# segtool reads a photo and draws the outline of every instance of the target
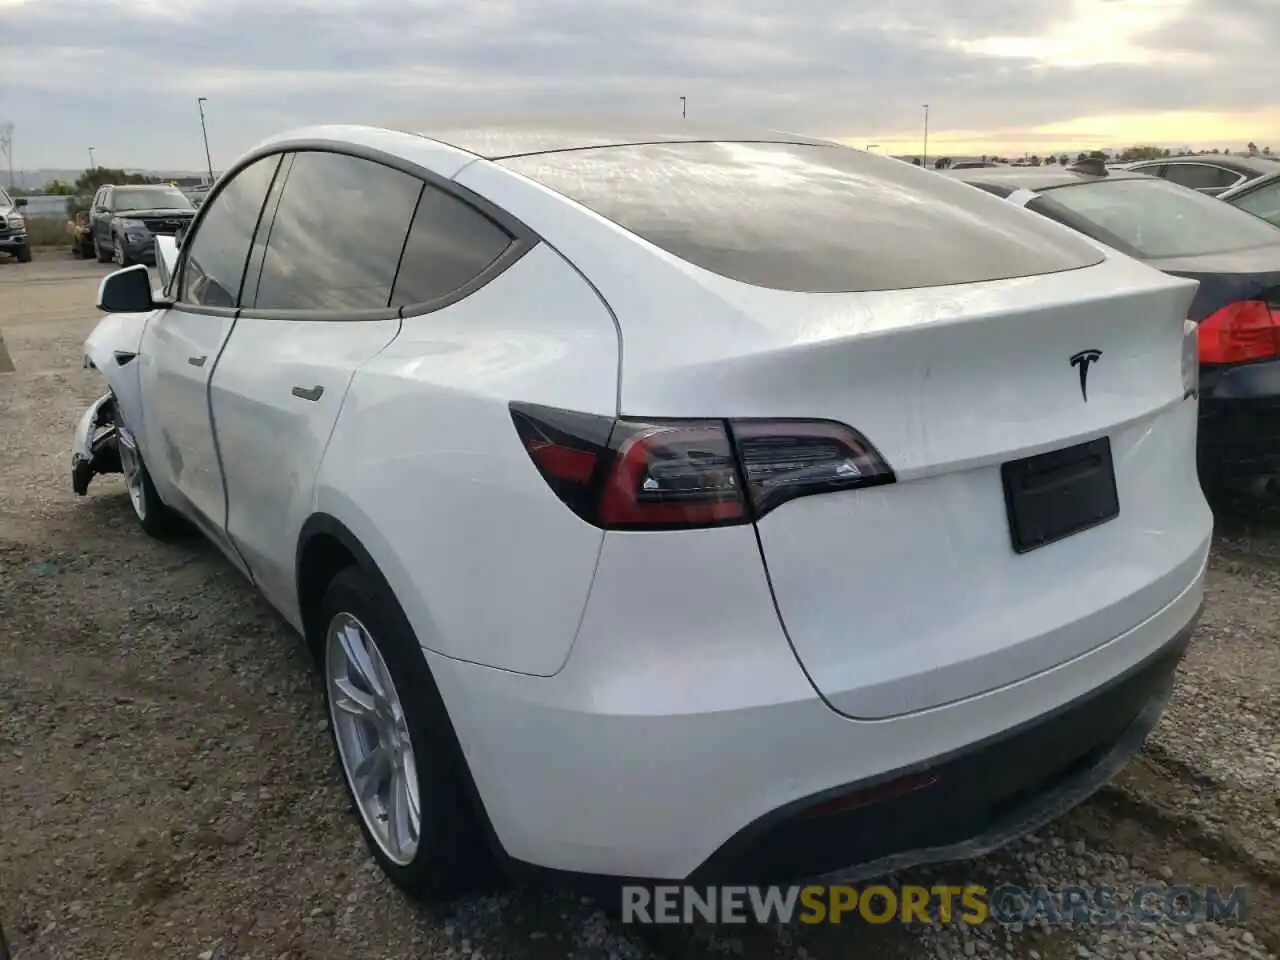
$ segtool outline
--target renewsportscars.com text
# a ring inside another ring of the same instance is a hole
[[[666,886],[626,886],[622,888],[622,918],[625,923],[655,924],[706,923],[775,923],[838,924],[844,922],[927,924],[938,920],[945,924],[979,925],[990,920],[1005,925],[1036,923],[1105,925],[1210,922],[1247,918],[1247,888],[1238,886],[1223,894],[1218,888],[1150,883],[1125,892],[1110,886],[1068,886],[1063,888],[965,885],[903,886],[896,889],[881,884],[867,887],[810,885],[786,887],[731,886],[714,887]]]

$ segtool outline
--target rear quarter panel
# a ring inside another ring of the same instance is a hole
[[[541,478],[515,432],[508,406],[513,399],[612,417],[616,412],[619,354],[618,335],[611,314],[587,282],[551,248],[540,243],[490,283],[463,300],[432,313],[405,318],[399,338],[356,373],[317,479],[315,510],[338,518],[372,555],[405,610],[422,647],[450,657],[543,677],[558,672],[570,652],[594,575],[603,535],[564,506]]]

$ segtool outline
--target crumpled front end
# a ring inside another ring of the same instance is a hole
[[[114,395],[108,391],[87,409],[78,423],[73,440],[72,455],[72,486],[77,495],[84,496],[93,477],[102,474],[121,473],[121,467],[117,443],[116,408]]]

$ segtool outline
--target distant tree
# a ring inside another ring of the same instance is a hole
[[[1057,165],[1058,159],[1055,155],[1051,154],[1045,158],[1044,163],[1047,165]]]
[[[1248,142],[1247,147],[1248,153],[1252,155],[1256,155],[1259,151],[1257,145],[1253,142]]]
[[[1088,159],[1090,155],[1082,151],[1078,153],[1075,163],[1082,163]]]
[[[1231,155],[1231,151],[1232,152],[1230,148],[1224,148],[1223,153],[1223,155]]]
[[[946,169],[951,166],[952,160],[948,157],[940,157],[934,161],[934,165],[935,169]]]
[[[1272,156],[1272,151],[1270,146],[1264,146],[1262,149],[1262,154],[1266,156]]]
[[[84,171],[76,181],[74,187],[75,193],[94,193],[100,186],[118,184],[145,184],[161,182],[155,178],[140,174],[126,173],[123,169],[98,167],[91,170]]]
[[[1070,157],[1065,153],[1063,153],[1058,155],[1057,159],[1059,164],[1063,166],[1067,166],[1070,162]]]
[[[66,182],[55,179],[46,184],[43,190],[43,194],[51,196],[69,196],[75,193],[74,187]]]
[[[1150,145],[1136,145],[1124,149],[1119,155],[1119,159],[1123,162],[1129,162],[1154,159],[1168,154],[1162,148]]]
[[[1106,153],[1101,150],[1093,150],[1087,155],[1087,159],[1095,159],[1105,161],[1109,159]]]
[[[1041,166],[1042,162],[1041,158],[1037,155],[1031,155],[1029,159],[1029,164],[1032,166]]]

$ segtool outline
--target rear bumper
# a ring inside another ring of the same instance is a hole
[[[1026,724],[954,754],[805,799],[752,823],[721,848],[695,874],[696,883],[764,883],[815,877],[831,882],[853,882],[920,865],[976,857],[1001,847],[1059,817],[1103,787],[1132,759],[1159,721],[1173,689],[1176,670],[1190,641],[1194,620],[1147,660],[1095,691]]]
[[[426,653],[499,844],[516,861],[570,873],[654,880],[721,878],[776,880],[836,871],[849,876],[974,855],[1040,826],[1098,789],[1134,753],[1163,709],[1174,668],[1203,601],[1204,562],[1173,601],[1133,628],[1060,665],[982,695],[880,721],[853,720],[836,713],[814,691],[782,633],[757,559],[755,584],[748,564],[715,563],[718,543],[724,558],[740,550],[733,538],[751,532],[727,528],[712,536],[688,537],[685,564],[656,566],[672,546],[661,538],[633,536],[615,553],[606,545],[575,648],[562,671],[551,678],[520,675]],[[938,783],[855,810],[813,818],[814,807],[924,773]],[[716,573],[718,591],[690,591],[688,565]],[[645,590],[635,590],[635,570],[646,570]]]
[[[1223,480],[1243,479],[1280,473],[1280,359],[1202,373],[1198,442],[1202,464],[1221,472]]]

